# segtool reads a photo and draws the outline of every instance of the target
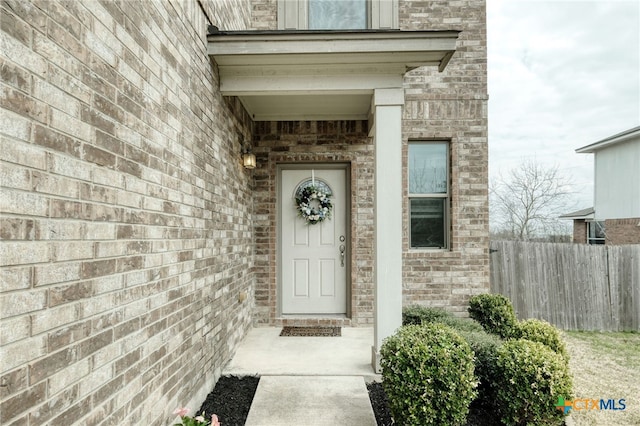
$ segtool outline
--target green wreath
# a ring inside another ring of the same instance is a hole
[[[325,220],[331,217],[332,205],[331,198],[330,200],[331,193],[326,191],[315,185],[311,184],[302,189],[295,199],[299,216],[303,218],[308,224],[316,224]]]

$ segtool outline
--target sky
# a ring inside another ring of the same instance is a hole
[[[593,206],[593,154],[576,154],[576,149],[640,125],[640,0],[487,0],[488,74],[489,108],[489,166],[490,180],[494,180],[526,161],[533,160],[545,167],[557,166],[572,184],[574,199],[567,212]]]

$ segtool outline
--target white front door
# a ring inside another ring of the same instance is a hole
[[[281,231],[280,246],[280,286],[282,314],[345,314],[347,310],[347,281],[348,261],[347,208],[346,167],[330,169],[309,167],[302,169],[282,169],[280,177],[281,188],[279,206]],[[330,200],[332,205],[330,217],[313,225],[299,215],[296,202],[296,192],[313,181],[318,186],[327,186],[331,192]]]

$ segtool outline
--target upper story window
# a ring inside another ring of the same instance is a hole
[[[410,248],[448,248],[449,210],[449,146],[447,142],[409,142],[408,165],[409,226]]]
[[[365,29],[368,27],[367,22],[367,5],[365,0],[344,0],[340,1],[330,0],[308,0],[308,25],[309,29],[317,29],[321,30],[334,29]]]
[[[341,30],[374,29],[399,29],[398,12],[398,0],[277,0],[278,30]]]

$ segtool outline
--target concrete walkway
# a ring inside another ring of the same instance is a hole
[[[371,366],[371,347],[373,343],[373,328],[342,328],[342,337],[279,337],[281,328],[253,328],[240,345],[234,357],[223,371],[224,375],[259,375],[261,379],[247,419],[246,426],[310,426],[315,425],[376,426],[376,421],[369,401],[366,383],[375,380],[380,380],[380,376],[375,374]]]

